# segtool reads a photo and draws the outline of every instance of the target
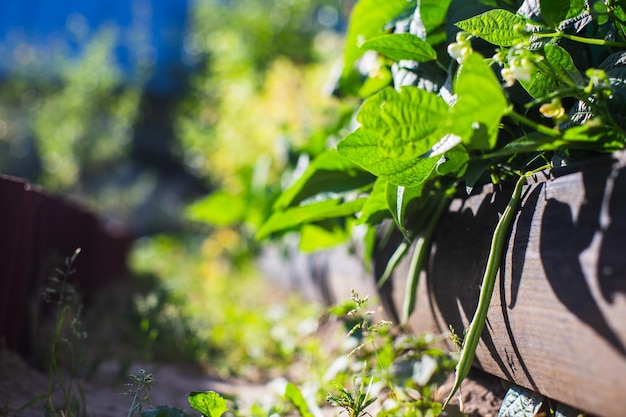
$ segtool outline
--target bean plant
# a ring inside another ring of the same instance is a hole
[[[551,168],[624,148],[626,133],[624,77],[626,73],[626,2],[613,0],[528,0],[456,1],[452,0],[388,1],[360,0],[354,5],[346,37],[343,67],[334,92],[340,97],[361,100],[352,124],[345,127],[348,133],[311,161],[304,173],[293,180],[274,203],[272,212],[256,232],[259,240],[299,231],[307,248],[325,248],[327,240],[311,241],[311,235],[302,232],[314,227],[329,234],[347,235],[358,226],[365,229],[365,259],[370,259],[378,249],[375,236],[389,234],[388,223],[405,237],[396,247],[379,284],[390,278],[401,258],[411,257],[401,324],[405,326],[414,310],[417,280],[428,257],[438,221],[452,198],[465,196],[475,188],[490,184],[511,194],[511,200],[495,228],[477,309],[462,342],[454,386],[445,403],[450,400],[469,371],[483,327],[501,260],[528,176]]]

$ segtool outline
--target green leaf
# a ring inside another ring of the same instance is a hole
[[[360,128],[339,142],[337,150],[340,154],[353,161],[372,173],[396,185],[409,186],[417,186],[429,179],[434,170],[439,159],[439,156],[428,158],[416,158],[412,160],[398,160],[388,156],[389,151],[382,146],[378,137],[372,133]]]
[[[353,215],[361,210],[367,198],[360,198],[346,202],[341,198],[338,199],[332,199],[289,208],[284,211],[275,212],[259,227],[256,238],[260,240],[266,238],[272,233],[290,230],[307,223],[317,222],[328,219]]]
[[[454,90],[458,99],[452,108],[451,131],[460,137],[469,149],[492,149],[496,144],[500,121],[508,108],[508,103],[499,82],[480,54],[472,53],[465,59],[458,72]]]
[[[585,0],[540,0],[539,4],[542,18],[553,28],[558,28],[558,27],[562,21],[579,16],[585,9]]]
[[[374,50],[396,61],[403,60],[411,60],[419,62],[423,62],[435,60],[437,55],[433,48],[425,41],[421,39],[417,36],[409,33],[404,33],[400,34],[394,34],[386,35],[370,39],[361,45],[361,49]]]
[[[357,190],[367,186],[375,181],[374,177],[353,162],[339,155],[335,149],[331,149],[324,152],[313,160],[302,175],[280,195],[274,204],[273,209],[280,210],[299,204],[304,200],[320,193],[340,193],[353,190]]]
[[[354,84],[350,81],[359,76],[357,75],[354,67],[356,62],[364,52],[360,47],[363,42],[373,37],[378,36],[383,34],[385,25],[393,19],[408,9],[415,8],[415,1],[399,0],[388,0],[384,1],[372,0],[359,0],[353,7],[349,21],[344,50],[343,69],[340,81],[340,87],[344,91],[354,94],[358,91],[358,83]]]
[[[384,218],[388,218],[390,214],[389,207],[387,203],[386,193],[387,183],[384,179],[378,178],[375,183],[373,188],[369,196],[362,209],[361,214],[358,219],[358,224],[378,224]]]
[[[406,218],[413,212],[409,208],[410,204],[421,197],[422,197],[424,186],[408,187],[396,186],[392,184],[387,184],[387,202],[389,209],[396,224],[405,236],[409,238],[406,228],[407,227]]]
[[[446,126],[449,115],[449,107],[440,96],[412,86],[402,87],[399,92],[392,88],[388,88],[366,100],[359,111],[357,118],[363,129],[371,132],[379,137],[378,143],[383,154],[399,160],[410,160],[423,155],[445,135],[442,131]]]
[[[291,402],[296,408],[302,417],[314,417],[313,413],[309,409],[309,407],[305,399],[300,390],[296,385],[292,383],[288,383],[285,390],[285,398]]]
[[[568,52],[563,48],[557,45],[551,44],[546,44],[544,48],[544,59],[542,63],[536,66],[529,81],[518,80],[524,88],[533,98],[538,99],[542,98],[554,92],[555,90],[572,85],[584,85],[584,79],[574,64],[573,60]]]
[[[185,213],[186,217],[191,220],[221,226],[230,225],[243,220],[246,212],[246,202],[241,196],[229,193],[225,191],[217,191],[212,194],[188,206]]]
[[[492,44],[499,46],[513,46],[530,40],[530,35],[519,30],[526,27],[526,20],[521,16],[502,9],[496,9],[485,12],[479,15],[456,23],[457,27],[473,35],[481,38]]]
[[[469,160],[469,155],[467,151],[464,147],[457,146],[448,151],[441,157],[436,166],[436,171],[439,176],[444,176],[452,174],[455,177],[459,178],[463,176],[467,168]]]
[[[203,414],[206,417],[221,417],[227,410],[228,412],[227,401],[221,395],[213,391],[207,391],[205,392],[191,392],[188,396],[188,401],[191,407]]]
[[[336,221],[328,221],[321,224],[306,224],[301,227],[300,234],[299,249],[303,252],[308,253],[333,247],[345,242],[350,238],[349,228],[344,227],[343,225]]]
[[[447,12],[452,0],[419,0],[418,5],[420,16],[428,37],[429,37],[432,32],[439,27],[445,24]]]

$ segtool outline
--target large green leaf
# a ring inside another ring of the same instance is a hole
[[[416,2],[404,0],[388,0],[384,1],[372,0],[359,0],[354,6],[352,10],[346,36],[344,50],[343,69],[340,81],[340,87],[345,91],[355,94],[360,86],[358,82],[353,86],[350,80],[352,80],[359,75],[355,73],[355,63],[361,57],[364,52],[360,47],[363,42],[373,37],[378,36],[383,34],[385,25],[393,19],[408,9],[415,8]]]
[[[357,118],[363,129],[377,135],[381,153],[398,160],[410,160],[423,155],[445,135],[441,129],[445,129],[449,114],[449,107],[440,96],[415,87],[408,86],[401,88],[399,92],[392,88],[387,88],[364,102],[358,114]]]
[[[421,19],[428,37],[428,35],[437,28],[445,23],[446,15],[452,0],[418,0],[418,7]]]
[[[395,222],[404,235],[408,237],[408,233],[406,229],[406,217],[411,214],[408,206],[414,201],[422,197],[424,188],[423,184],[416,187],[408,187],[398,186],[391,184],[387,184],[387,204]]]
[[[381,177],[395,185],[410,186],[417,186],[429,179],[435,168],[440,157],[422,158],[417,157],[411,160],[401,160],[390,157],[386,148],[381,145],[379,136],[360,128],[339,142],[337,151],[342,155],[358,164],[375,175]]]
[[[539,65],[535,66],[530,81],[519,80],[520,83],[529,94],[534,98],[542,98],[560,88],[566,87],[570,85],[583,85],[584,81],[582,76],[574,64],[573,60],[568,52],[563,48],[557,45],[551,44],[546,44],[544,48],[544,61]]]
[[[579,16],[585,9],[585,0],[540,0],[539,4],[542,18],[552,27],[557,28],[562,21]]]
[[[188,395],[188,401],[191,407],[200,412],[204,417],[221,417],[228,409],[227,404],[227,400],[217,393],[212,391],[208,391],[206,392],[193,392]]]
[[[371,39],[363,43],[361,47],[368,50],[374,50],[396,61],[405,60],[411,60],[419,62],[431,61],[436,59],[437,55],[433,48],[425,41],[415,35],[408,33],[396,34],[385,35]]]
[[[367,198],[360,198],[346,202],[343,198],[339,198],[306,204],[301,206],[291,207],[283,211],[274,212],[260,227],[257,232],[257,239],[263,239],[276,232],[292,230],[306,223],[310,223],[338,217],[345,217],[353,215],[361,210]]]
[[[500,120],[509,107],[499,82],[480,54],[472,52],[463,62],[458,72],[454,90],[458,98],[452,109],[451,126],[449,130],[460,137],[469,149],[492,149],[496,144]]]
[[[240,195],[232,194],[223,190],[217,191],[187,207],[185,213],[190,220],[221,226],[230,225],[239,222],[243,220],[246,212],[246,203],[244,198]]]
[[[495,45],[502,46],[514,46],[530,39],[530,35],[519,30],[520,28],[524,28],[526,24],[526,20],[521,16],[502,9],[495,9],[486,12],[479,15],[456,23],[457,27],[473,35],[481,38]]]
[[[374,182],[375,178],[369,173],[364,171],[353,162],[339,155],[334,148],[322,153],[311,162],[303,174],[281,194],[274,204],[274,209],[279,210],[296,205],[308,198],[321,193],[340,193],[360,189]]]
[[[350,228],[346,227],[343,222],[330,220],[320,223],[311,223],[303,225],[300,230],[299,250],[306,253],[330,248],[346,242],[351,237]]]
[[[358,223],[365,224],[377,224],[384,218],[388,218],[390,214],[386,196],[387,181],[381,178],[378,178],[375,183],[373,188],[367,200],[362,209],[361,214],[358,219]]]

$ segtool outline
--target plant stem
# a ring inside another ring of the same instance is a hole
[[[559,38],[563,38],[567,39],[581,43],[593,45],[606,46],[613,46],[622,48],[626,47],[626,43],[593,38],[588,38],[575,35],[568,34],[563,32],[557,31],[558,32],[542,33],[533,33],[531,37],[543,38],[550,37]]]
[[[533,121],[521,115],[516,112],[511,110],[505,114],[515,121],[530,127],[539,132],[553,137],[560,137],[561,135],[559,131],[553,129],[546,126]]]

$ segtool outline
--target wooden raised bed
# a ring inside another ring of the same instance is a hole
[[[502,264],[482,338],[478,348],[474,365],[492,374],[594,415],[607,416],[625,415],[626,397],[623,393],[626,385],[626,153],[618,153],[610,157],[601,157],[575,166],[555,169],[550,173],[536,175],[524,189],[522,206],[517,215]],[[489,187],[465,199],[455,199],[439,225],[433,248],[430,264],[422,276],[418,308],[410,323],[415,331],[436,330],[445,332],[451,324],[459,335],[463,333],[476,308],[480,283],[486,262],[493,229],[511,194],[510,186],[502,189]],[[405,272],[399,269],[388,291],[387,308],[397,312],[404,298]]]

